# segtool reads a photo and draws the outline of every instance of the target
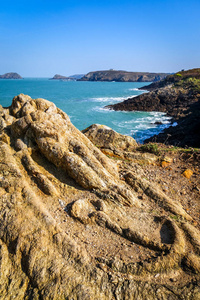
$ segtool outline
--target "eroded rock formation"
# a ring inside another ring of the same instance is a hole
[[[134,155],[134,147],[130,149],[128,144],[119,149],[119,155],[112,159],[105,155],[82,133],[72,125],[67,115],[50,102],[43,99],[32,99],[28,96],[21,94],[14,98],[11,106],[6,109],[0,107],[0,212],[1,216],[0,229],[0,294],[2,299],[97,299],[171,299],[197,299],[200,295],[199,279],[200,265],[200,237],[199,226],[177,196],[172,197],[163,191],[160,186],[147,179],[142,168],[146,163],[142,154]],[[147,163],[156,163],[156,157]],[[104,151],[108,146],[105,138]],[[186,179],[181,176],[180,181]],[[116,150],[109,146],[111,151]]]

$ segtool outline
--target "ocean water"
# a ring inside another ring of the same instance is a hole
[[[138,88],[147,84],[148,83],[128,82],[91,82],[65,81],[49,80],[45,78],[28,78],[21,80],[0,80],[0,104],[5,107],[10,106],[12,101],[13,97],[21,93],[27,94],[34,98],[43,98],[53,102],[61,109],[68,114],[73,124],[80,130],[84,129],[94,123],[107,125],[116,131],[122,134],[129,135],[135,138],[138,142],[142,143],[147,138],[160,132],[170,124],[170,118],[163,113],[157,112],[124,112],[108,110],[104,108],[107,105],[123,101],[123,100],[140,94],[147,91],[138,90]],[[155,121],[161,121],[163,125],[155,125]]]

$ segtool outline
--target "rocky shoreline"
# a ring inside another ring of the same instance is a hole
[[[118,134],[106,126],[96,124],[81,132],[72,125],[67,115],[46,99],[33,99],[26,95],[20,94],[14,98],[9,108],[0,108],[0,287],[0,294],[3,299],[93,299],[109,300],[116,299],[182,299],[195,300],[200,297],[200,188],[199,164],[200,152],[193,150],[175,149],[161,145],[148,144],[139,147],[133,138]]]
[[[147,140],[148,141],[166,142],[175,145],[184,146],[199,147],[199,142],[200,138],[199,127],[200,109],[199,111],[200,93],[200,69],[195,69],[193,70],[183,71],[167,77],[163,80],[149,85],[140,89],[146,89],[150,91],[136,97],[125,100],[123,102],[111,105],[105,107],[109,109],[127,111],[157,111],[164,112],[178,122],[178,127],[171,127],[159,135]]]

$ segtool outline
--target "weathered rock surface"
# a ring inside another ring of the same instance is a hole
[[[128,136],[122,135],[116,132],[109,127],[104,125],[94,124],[82,131],[96,146],[100,148],[104,148],[112,150],[119,149],[117,150],[128,151],[133,151],[138,146],[137,143],[132,137]]]
[[[18,73],[10,72],[11,73],[6,73],[2,75],[0,75],[0,79],[22,79],[22,78]]]
[[[100,71],[90,72],[80,79],[80,81],[108,81],[127,82],[146,82],[157,81],[162,79],[166,77],[169,73],[159,73],[139,72],[130,72],[124,71],[110,70],[106,70],[104,71]]]
[[[126,152],[136,160],[110,159],[105,155],[82,133],[72,125],[67,115],[50,102],[43,99],[32,99],[28,96],[21,94],[14,98],[11,106],[6,109],[0,107],[0,281],[0,291],[1,299],[151,299],[198,299],[200,295],[200,239],[198,211],[199,207],[198,190],[188,191],[189,195],[181,196],[178,191],[173,192],[170,187],[184,186],[189,181],[175,170],[173,174],[177,181],[174,185],[169,179],[169,191],[166,190],[166,172],[171,171],[160,169],[160,176],[165,176],[159,183],[156,173],[160,167],[156,164],[150,165],[137,160],[137,151],[130,146],[119,149],[119,153]],[[194,172],[190,180],[198,180],[197,170]],[[96,132],[90,135],[98,137],[98,127],[95,127]],[[188,198],[193,204],[188,211]],[[168,158],[171,163],[176,159]],[[153,173],[149,173],[150,167]]]

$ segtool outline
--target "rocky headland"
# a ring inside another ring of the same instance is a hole
[[[147,144],[139,147],[133,138],[120,135],[105,125],[93,125],[81,132],[72,125],[68,116],[49,101],[42,99],[33,99],[26,95],[21,94],[14,98],[10,107],[6,108],[0,107],[0,260],[0,291],[1,299],[106,299],[126,299],[130,300],[143,299],[199,299],[200,295],[200,181],[199,171],[200,152],[195,150],[176,149],[162,145]]]
[[[126,111],[157,111],[164,112],[178,122],[178,126],[167,129],[158,136],[152,138],[148,141],[166,142],[170,144],[178,145],[184,147],[184,146],[199,147],[200,145],[200,133],[199,129],[200,109],[200,69],[192,69],[194,70],[182,71],[173,75],[169,75],[166,79],[151,84],[140,89],[149,90],[149,92],[140,95],[136,97],[125,100],[123,102],[107,106],[110,109]]]
[[[90,72],[80,79],[80,81],[107,81],[126,82],[148,82],[157,81],[162,79],[166,77],[169,73],[159,73],[139,72],[131,72],[115,70],[107,70],[103,71],[100,71]]]
[[[23,79],[18,73],[10,72],[11,73],[6,73],[2,75],[0,75],[0,79]]]

